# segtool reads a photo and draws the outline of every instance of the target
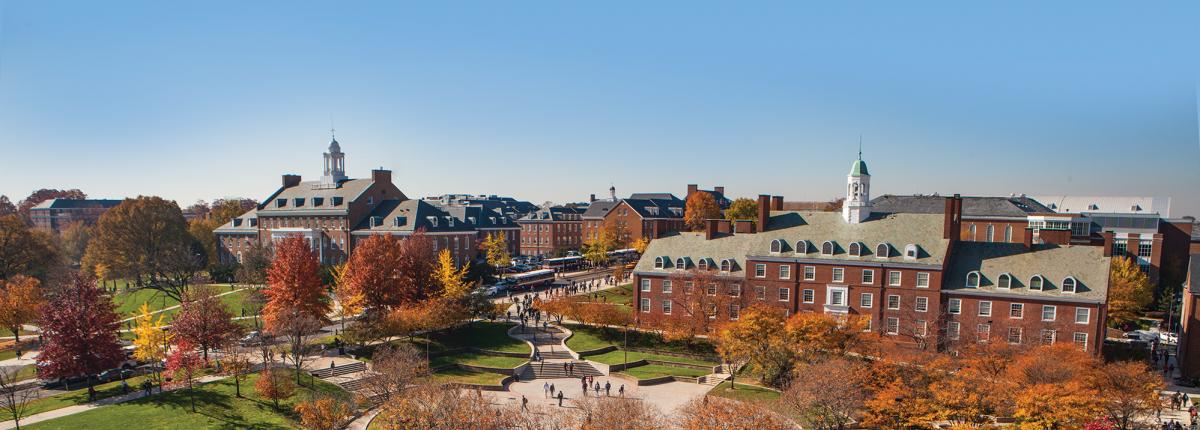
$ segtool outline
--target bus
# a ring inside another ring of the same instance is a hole
[[[542,267],[545,269],[550,269],[559,272],[563,272],[577,269],[583,266],[584,260],[582,256],[570,256],[568,257],[552,258],[544,260]]]
[[[504,280],[509,289],[531,289],[537,286],[548,284],[554,281],[555,277],[555,271],[551,269],[541,269],[513,275],[508,277]]]
[[[616,250],[608,252],[608,256],[613,260],[619,262],[623,262],[636,261],[639,257],[635,249],[630,248],[628,249],[624,249]]]

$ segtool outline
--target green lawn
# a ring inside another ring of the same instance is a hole
[[[125,318],[135,317],[139,314],[142,303],[148,304],[152,312],[178,305],[178,301],[170,298],[160,292],[153,290],[143,289],[132,292],[115,294],[113,298],[117,313]],[[242,304],[250,290],[241,290],[233,293],[220,296],[219,299],[235,317],[241,317]],[[165,316],[164,321],[169,322],[180,309],[176,308],[153,315],[157,319],[160,314]],[[228,285],[217,289],[218,294],[228,292]]]
[[[592,298],[591,294],[586,294],[584,297],[593,302],[615,304],[630,306],[634,299],[634,292],[632,284],[624,284],[608,289],[600,291],[597,298]]]
[[[630,362],[644,359],[676,362],[681,363],[711,366],[715,366],[720,363],[709,362],[692,358],[670,356],[638,352],[634,351],[629,351],[627,357]],[[617,350],[602,354],[583,357],[586,359],[610,365],[624,363],[626,359],[626,353],[621,350]],[[710,371],[703,374],[711,373]]]
[[[528,354],[532,353],[529,345],[522,341],[509,337],[506,330],[514,324],[483,321],[477,321],[469,325],[450,330],[434,333],[429,340],[423,337],[395,339],[389,343],[396,344],[410,344],[419,351],[439,352],[454,348],[473,347],[495,351]],[[353,352],[358,358],[369,361],[378,345],[373,345],[361,348]]]
[[[665,376],[674,376],[697,377],[707,375],[712,372],[709,371],[670,366],[656,365],[651,364],[627,369],[620,372],[634,377],[638,379],[647,379]]]
[[[56,419],[29,425],[30,430],[63,429],[115,430],[142,429],[285,429],[299,428],[296,415],[291,408],[297,403],[308,399],[319,393],[343,396],[344,392],[335,385],[319,380],[315,380],[315,390],[304,386],[298,388],[296,394],[286,401],[281,401],[281,407],[277,410],[272,402],[256,396],[253,387],[257,375],[252,376],[242,384],[243,399],[235,397],[234,383],[230,378],[200,386],[196,393],[197,413],[191,413],[188,393],[184,390],[172,391],[164,394],[99,408]]]
[[[70,387],[78,389],[60,394],[43,398],[30,402],[26,414],[30,415],[76,405],[88,403],[88,397],[86,384],[80,383]],[[121,388],[120,380],[95,386],[97,400],[124,394]],[[128,379],[130,390],[135,390],[145,377],[141,376]]]
[[[737,383],[735,389],[731,389],[731,382],[725,381],[713,388],[709,394],[741,401],[746,401],[756,403],[772,403],[777,401],[780,397],[780,393],[760,386]]]
[[[653,333],[634,330],[629,330],[628,335],[628,346],[634,348],[651,349],[684,353],[715,356],[715,347],[712,343],[702,339],[694,339],[690,342],[675,341],[669,342],[663,340],[661,336]],[[625,344],[624,330],[618,328],[589,326],[573,324],[568,324],[567,328],[573,331],[574,335],[567,341],[567,346],[576,351],[583,351],[611,345],[620,347]]]
[[[458,368],[451,368],[432,374],[432,380],[442,382],[449,382],[466,383],[488,385],[499,385],[506,375],[492,373],[472,371]]]
[[[449,356],[438,357],[431,360],[430,367],[437,367],[447,364],[454,363],[496,368],[506,368],[510,369],[515,368],[525,363],[527,359],[523,358],[494,356],[472,353],[466,353]]]

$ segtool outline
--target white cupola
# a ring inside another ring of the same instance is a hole
[[[856,224],[865,221],[871,214],[871,204],[869,192],[870,184],[870,177],[866,163],[862,159],[860,150],[859,157],[852,165],[851,171],[847,176],[847,190],[842,210],[844,219],[847,223]]]

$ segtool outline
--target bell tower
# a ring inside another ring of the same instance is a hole
[[[322,187],[336,188],[340,182],[346,180],[344,161],[345,154],[341,152],[340,146],[331,130],[331,141],[328,152],[324,153],[324,172],[321,182]]]
[[[851,171],[847,176],[847,190],[842,210],[844,219],[847,223],[856,224],[865,221],[871,214],[871,204],[869,192],[870,184],[870,177],[866,163],[862,160],[860,147],[859,157],[852,165]]]

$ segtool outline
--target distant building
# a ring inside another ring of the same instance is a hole
[[[726,197],[724,193],[725,189],[723,186],[717,186],[710,190],[703,190],[699,189],[697,184],[687,184],[687,193],[684,198],[685,201],[691,197],[695,193],[701,192],[710,194],[714,199],[722,210],[728,209],[733,201]]]
[[[1158,196],[1077,196],[1055,195],[1041,195],[1032,197],[1043,203],[1052,210],[1059,213],[1082,213],[1086,212],[1097,213],[1143,214],[1156,214],[1163,218],[1170,218],[1171,198]]]
[[[531,256],[557,256],[571,250],[579,250],[583,243],[582,215],[585,210],[564,206],[552,206],[541,208],[528,214],[516,221],[521,226],[520,245],[520,254]]]
[[[1200,377],[1200,254],[1196,255],[1191,255],[1189,259],[1187,279],[1183,289],[1183,296],[1180,323],[1180,331],[1177,349],[1179,369],[1184,380]]]
[[[519,218],[537,209],[537,206],[527,201],[523,201],[510,197],[491,195],[446,194],[438,196],[423,197],[425,201],[443,206],[479,206],[502,214],[514,220]]]
[[[82,222],[87,225],[93,225],[104,212],[120,204],[122,200],[87,199],[83,200],[63,199],[53,199],[44,201],[28,211],[34,227],[40,229],[57,233],[74,223]]]
[[[1046,215],[1057,216],[1054,211],[1035,200],[1024,196],[1014,197],[962,197],[963,205],[961,241],[1023,243],[1032,217],[1044,223]],[[934,195],[884,195],[872,200],[875,212],[886,213],[915,213],[942,214],[945,197]],[[1067,216],[1061,219],[1070,222],[1071,217]]]
[[[619,240],[628,244],[643,238],[648,240],[658,238],[670,232],[685,230],[684,216],[685,202],[672,194],[668,193],[636,193],[625,199],[616,199],[615,188],[610,188],[610,200],[593,202],[582,215],[583,225],[583,240],[586,242],[597,238],[605,223],[612,222],[620,226],[626,235]]]

